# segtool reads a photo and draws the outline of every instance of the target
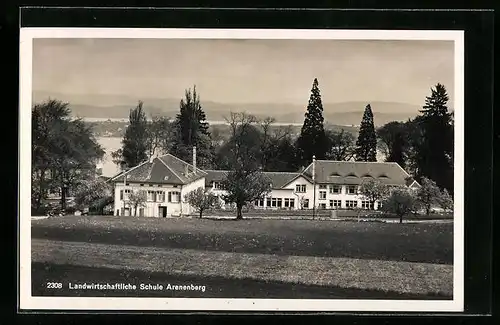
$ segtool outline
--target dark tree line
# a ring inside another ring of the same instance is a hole
[[[421,114],[406,122],[390,122],[378,129],[379,145],[386,157],[387,161],[396,162],[410,172],[420,182],[424,177],[435,181],[438,187],[453,193],[453,156],[454,134],[453,115],[448,109],[447,105],[449,98],[445,87],[438,83],[431,91],[431,95],[426,97]]]

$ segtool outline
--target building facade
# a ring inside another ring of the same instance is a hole
[[[350,209],[358,208],[369,209],[380,209],[380,202],[370,202],[359,192],[361,184],[369,180],[377,180],[389,186],[405,186],[411,189],[416,189],[421,186],[403,169],[397,163],[387,162],[357,162],[314,160],[301,172],[264,172],[264,176],[270,181],[271,189],[269,194],[253,203],[254,209],[285,209],[289,210],[308,209]],[[121,216],[169,217],[193,214],[197,211],[186,202],[185,196],[190,192],[199,188],[203,188],[218,196],[223,209],[232,206],[224,202],[223,197],[226,193],[222,185],[229,171],[219,170],[201,170],[196,167],[196,155],[194,150],[192,165],[170,154],[154,158],[119,174],[109,180],[114,183],[114,215]],[[134,203],[133,196],[140,192],[145,196],[145,202],[138,205]]]

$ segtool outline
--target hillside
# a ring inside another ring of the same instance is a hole
[[[50,97],[69,102],[73,115],[86,118],[128,118],[129,110],[137,105],[138,99],[120,95],[94,95],[90,96],[78,95],[70,95],[42,92],[33,92],[33,102],[40,102],[46,100]],[[202,99],[202,105],[208,120],[213,121],[222,121],[229,112],[240,112],[244,111],[255,115],[260,118],[271,116],[281,123],[303,123],[306,105],[266,103],[250,103],[246,104],[236,103],[221,103],[206,101]],[[326,122],[336,125],[359,125],[367,102],[343,102],[341,103],[324,103],[324,117]],[[374,115],[374,121],[377,127],[391,121],[404,121],[417,115],[420,107],[411,104],[390,102],[370,102]],[[172,99],[143,98],[144,107],[149,115],[161,115],[173,118],[178,112],[180,100]]]

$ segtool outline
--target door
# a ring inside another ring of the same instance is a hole
[[[166,218],[167,216],[167,207],[159,207],[159,216],[163,218]]]
[[[144,217],[144,208],[140,208],[139,211],[139,215],[140,217]]]

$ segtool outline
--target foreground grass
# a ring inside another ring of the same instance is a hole
[[[84,267],[161,273],[173,276],[222,277],[228,279],[242,280],[249,279],[326,287],[347,288],[426,295],[433,294],[451,297],[453,286],[453,267],[449,265],[371,260],[363,259],[302,256],[284,256],[265,254],[256,254],[147,247],[141,247],[105,244],[36,240],[32,241],[32,262],[59,265],[71,264]]]
[[[96,243],[177,249],[188,249],[234,253],[267,254],[282,256],[297,256],[330,257],[446,264],[453,264],[453,224],[396,224],[301,220],[243,220],[239,221],[227,220],[135,218],[131,217],[95,216],[82,217],[70,216],[32,221],[32,238],[79,242]]]
[[[60,265],[44,263],[32,263],[32,296],[98,297],[172,297],[195,298],[257,298],[280,299],[343,299],[347,298],[366,299],[430,299],[437,300],[450,299],[450,297],[442,295],[432,295],[404,294],[396,292],[387,292],[376,290],[361,290],[353,288],[346,288],[284,283],[251,279],[227,279],[220,276],[206,277],[190,275],[173,275],[160,273],[76,266],[72,265]],[[69,281],[73,283],[130,283],[138,286],[142,283],[147,284],[197,285],[206,286],[205,291],[174,291],[170,290],[156,291],[130,290],[110,290],[106,291],[90,290],[69,290]],[[47,289],[46,283],[56,281],[63,282],[63,288],[59,290]]]

